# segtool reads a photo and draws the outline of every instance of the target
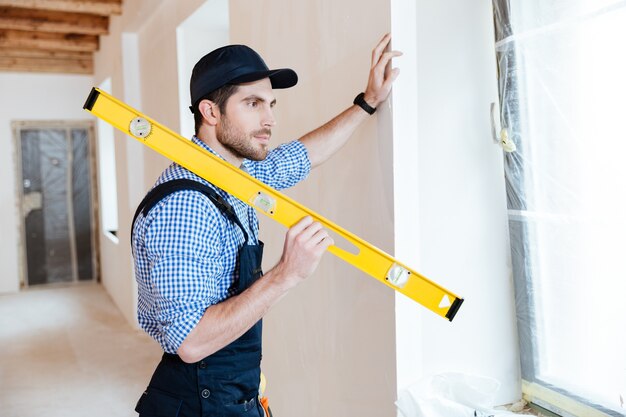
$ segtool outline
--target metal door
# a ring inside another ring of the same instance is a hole
[[[96,263],[94,223],[93,185],[92,128],[84,124],[53,127],[34,126],[22,121],[16,128],[20,168],[19,189],[23,226],[22,241],[24,281],[26,286],[50,283],[88,281],[96,279]]]

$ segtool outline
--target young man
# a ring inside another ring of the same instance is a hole
[[[167,415],[188,416],[263,416],[258,399],[261,353],[261,320],[268,310],[292,288],[313,274],[325,250],[334,243],[321,225],[307,216],[287,231],[281,260],[265,274],[261,273],[262,242],[258,242],[258,221],[255,210],[175,163],[163,173],[138,209],[133,226],[132,242],[139,296],[138,319],[143,329],[162,345],[164,355],[136,408],[141,416]],[[297,83],[297,74],[291,69],[270,70],[258,54],[246,46],[234,45],[220,48],[204,56],[195,66],[191,78],[191,109],[197,122],[193,142],[276,189],[288,188],[306,177],[312,167],[319,165],[345,144],[358,125],[373,113],[376,107],[387,98],[398,71],[387,66],[399,52],[384,52],[391,38],[386,34],[372,52],[372,62],[366,91],[357,96],[353,105],[327,123],[297,140],[269,151],[272,126],[276,124],[273,114],[274,88],[289,88]]]

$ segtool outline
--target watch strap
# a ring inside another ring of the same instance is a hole
[[[363,109],[366,112],[371,115],[376,111],[376,108],[372,107],[364,100],[364,95],[366,95],[362,92],[355,97],[353,104],[357,105]]]

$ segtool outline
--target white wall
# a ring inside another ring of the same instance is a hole
[[[0,252],[0,263],[2,270],[0,277],[0,292],[13,292],[19,290],[19,274],[22,262],[18,247],[20,222],[20,214],[17,207],[16,184],[16,149],[10,122],[20,120],[82,120],[89,119],[89,115],[81,108],[92,86],[92,77],[79,75],[30,74],[26,73],[0,73],[0,139],[3,146],[0,155],[0,195],[0,228],[3,234],[3,241]]]
[[[414,0],[391,0],[392,36],[392,49],[402,51],[404,55],[395,61],[394,66],[400,68],[401,73],[395,83],[389,103],[393,103],[393,140],[394,152],[393,159],[394,181],[394,209],[395,257],[418,271],[420,266],[418,256],[420,243],[419,237],[419,191],[415,185],[418,181],[419,167],[417,160],[419,149],[418,139],[417,76],[417,5]],[[397,292],[396,297],[396,324],[397,386],[399,391],[423,377],[423,364],[422,349],[423,339],[421,319],[422,314],[429,314],[417,303]],[[442,320],[440,326],[446,325]]]
[[[194,120],[189,109],[190,103],[190,79],[193,68],[197,61],[207,53],[212,50],[230,43],[229,37],[230,33],[229,4],[228,0],[208,0],[188,18],[179,25],[176,30],[177,40],[177,50],[180,120],[181,126],[180,133],[183,137],[191,138],[195,131]]]
[[[449,0],[418,0],[414,11],[415,33],[406,30],[408,7],[400,0],[394,4],[403,14],[394,20],[394,30],[416,57],[416,82],[407,88],[415,94],[397,90],[397,108],[415,108],[417,117],[414,121],[400,120],[395,125],[408,131],[395,131],[396,153],[396,210],[398,215],[396,248],[398,253],[413,255],[417,270],[466,299],[453,323],[447,323],[437,316],[414,306],[398,297],[399,388],[424,376],[449,371],[488,376],[500,381],[502,386],[495,399],[496,405],[514,401],[521,397],[519,361],[506,211],[506,200],[501,148],[493,144],[490,132],[489,105],[497,100],[497,83],[491,3],[485,1],[457,2]],[[416,36],[416,41],[401,36]]]
[[[124,102],[129,105],[138,109],[142,109],[141,92],[141,68],[139,44],[139,39],[137,33],[133,32],[124,32],[121,37],[122,47],[122,69],[124,88]],[[127,179],[128,183],[128,196],[131,207],[142,199],[145,193],[145,179],[143,173],[144,145],[135,140],[127,140],[121,145],[125,146],[127,154],[127,171],[134,174]]]
[[[124,2],[123,15],[111,18],[110,35],[101,37],[100,51],[95,55],[95,66],[94,83],[97,85],[107,78],[111,78],[112,94],[134,106],[174,130],[178,130],[178,99],[175,38],[176,26],[188,17],[202,2],[198,0],[182,2],[159,0],[138,0]],[[134,279],[130,243],[130,225],[135,208],[160,171],[169,164],[167,160],[153,152],[144,152],[142,145],[116,130],[115,135],[115,156],[117,171],[119,242],[114,241],[100,233],[102,283],[129,322],[136,324],[136,284]]]

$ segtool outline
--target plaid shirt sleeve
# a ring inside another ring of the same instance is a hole
[[[247,161],[246,167],[249,173],[256,178],[275,189],[280,190],[291,187],[307,177],[311,169],[311,165],[306,148],[301,142],[296,140],[282,145],[274,149],[269,152],[266,159],[262,161]]]
[[[190,332],[197,324],[207,307],[220,301],[219,296],[223,291],[220,286],[223,280],[223,268],[220,258],[224,249],[222,216],[216,207],[201,193],[190,191],[179,191],[165,198],[150,212],[146,221],[145,248],[151,264],[149,279],[152,289],[157,329],[153,335],[166,351],[174,353]]]

